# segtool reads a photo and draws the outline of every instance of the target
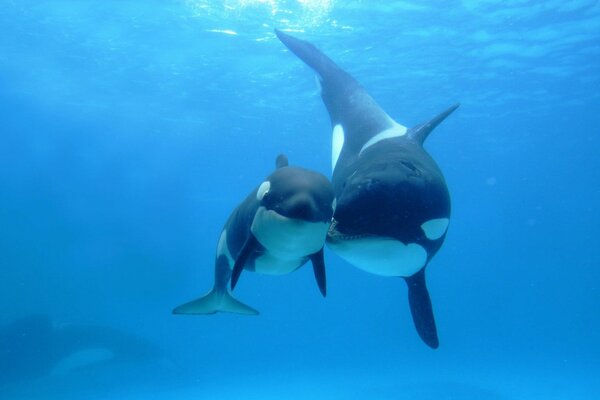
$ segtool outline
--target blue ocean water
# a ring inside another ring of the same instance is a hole
[[[0,14],[0,399],[201,399],[600,399],[600,257],[597,251],[600,232],[600,7],[596,1],[470,1],[198,0],[159,2],[4,1]],[[246,273],[235,291],[239,298],[261,311],[261,316],[173,316],[171,308],[205,292],[212,285],[214,252],[221,227],[234,206],[273,169],[276,155],[285,152],[292,163],[331,175],[330,123],[310,70],[279,43],[272,29],[281,28],[315,44],[359,80],[391,116],[408,127],[423,122],[457,101],[462,107],[435,130],[425,145],[444,173],[452,195],[453,216],[445,244],[428,267],[428,280],[440,336],[439,350],[426,348],[413,329],[403,281],[364,273],[327,251],[328,297],[320,298],[309,266],[282,277]]]

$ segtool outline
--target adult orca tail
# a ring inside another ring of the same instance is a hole
[[[408,294],[411,313],[416,330],[420,337],[427,345],[433,349],[439,348],[439,340],[430,297],[426,285],[424,268],[415,274],[409,277],[405,278],[408,288]]]
[[[341,75],[349,81],[355,82],[354,78],[338,67],[336,63],[318,49],[311,43],[289,35],[275,28],[275,32],[277,36],[284,45],[317,73],[322,80],[334,77]]]
[[[340,138],[345,150],[358,155],[364,145],[376,135],[391,128],[397,129],[398,125],[377,103],[359,83],[355,78],[341,68],[326,55],[309,42],[294,37],[275,29],[276,35],[287,48],[317,73],[322,99],[327,109],[334,129],[339,125],[342,129],[337,128],[334,132],[341,132],[341,135],[334,133],[334,149],[341,151]],[[332,160],[335,167],[339,151],[336,156],[332,154]],[[400,130],[406,129],[400,125]]]
[[[209,293],[195,300],[183,304],[177,307],[173,310],[173,314],[214,314],[218,312],[224,312],[248,315],[259,315],[258,311],[234,298],[227,290],[219,291],[212,289]]]

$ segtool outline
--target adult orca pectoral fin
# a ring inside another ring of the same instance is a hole
[[[426,139],[433,129],[436,127],[452,113],[461,105],[456,103],[435,117],[430,120],[415,127],[410,130],[408,134],[413,138],[421,144],[423,144]]]
[[[239,253],[235,262],[232,270],[231,281],[231,291],[235,288],[240,275],[243,270],[248,259],[251,254],[257,249],[259,245],[258,241],[253,234],[250,234]]]
[[[439,348],[439,342],[431,301],[426,285],[424,268],[415,274],[409,277],[405,278],[408,288],[408,294],[411,313],[416,330],[423,341],[430,347],[434,349]]]
[[[310,257],[316,281],[319,289],[323,297],[326,297],[326,275],[324,257],[324,252],[322,247],[319,251],[311,255]]]

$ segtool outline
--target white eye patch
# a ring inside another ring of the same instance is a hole
[[[442,237],[446,231],[448,227],[449,223],[449,218],[440,218],[438,219],[433,219],[426,222],[421,225],[421,227],[424,232],[426,236],[429,240],[436,240]]]
[[[261,201],[268,192],[270,188],[270,183],[269,181],[265,181],[258,188],[256,196],[258,201]]]

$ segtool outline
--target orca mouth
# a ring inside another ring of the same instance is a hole
[[[307,196],[298,195],[291,198],[286,201],[282,201],[276,204],[271,205],[265,202],[264,206],[267,210],[271,210],[284,217],[297,220],[314,223],[319,222],[327,223],[331,220],[333,213],[332,208],[319,203],[319,202],[312,198]]]
[[[368,233],[362,233],[348,234],[341,231],[337,229],[338,221],[333,219],[331,224],[327,233],[327,240],[331,242],[336,242],[349,241],[361,239],[376,236]]]

